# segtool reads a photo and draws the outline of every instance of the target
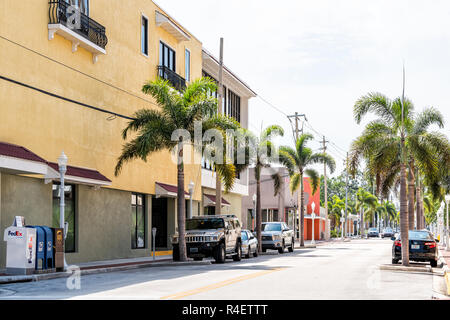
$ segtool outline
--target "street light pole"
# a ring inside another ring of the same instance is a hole
[[[345,220],[344,215],[345,214],[343,209],[341,209],[341,220],[340,218],[341,224],[341,238],[343,242],[344,240],[344,232],[343,227],[344,229],[344,224]]]
[[[257,198],[256,194],[253,194],[253,206],[252,221],[252,229],[254,232],[254,219],[256,215],[256,202]]]
[[[195,186],[194,182],[191,181],[189,184],[188,189],[189,187],[190,202],[189,215],[189,219],[191,219],[193,215],[192,214],[193,200],[194,186]]]
[[[68,223],[67,226],[66,228],[65,219],[65,191],[64,176],[67,170],[67,165],[68,159],[66,155],[65,156],[64,151],[63,150],[58,160],[58,164],[60,175],[60,228],[63,228],[64,232],[64,241],[66,240],[68,228]],[[65,252],[63,252],[64,260],[64,270],[68,269],[67,268],[67,264],[65,254]]]

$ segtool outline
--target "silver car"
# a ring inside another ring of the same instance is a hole
[[[246,258],[250,258],[251,254],[255,257],[259,256],[258,255],[258,243],[257,239],[254,235],[253,233],[248,230],[242,230],[241,232],[242,248],[242,253],[245,257]]]
[[[294,234],[293,230],[288,227],[285,222],[266,222],[262,224],[262,230],[261,234],[262,238],[262,250],[264,253],[268,249],[277,250],[281,253],[284,253],[285,248],[287,247],[289,252],[293,252],[295,243],[294,240]]]

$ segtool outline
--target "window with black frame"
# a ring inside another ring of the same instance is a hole
[[[131,200],[131,215],[132,219],[131,228],[131,249],[138,249],[145,248],[145,240],[146,236],[145,223],[145,195],[141,194],[132,193]]]
[[[164,43],[160,41],[160,52],[159,65],[167,68],[170,70],[175,72],[176,68],[176,52]]]
[[[147,56],[148,56],[148,20],[146,17],[142,16],[141,19],[141,53]]]
[[[65,204],[64,211],[64,220],[68,223],[68,227],[67,234],[65,242],[65,252],[69,253],[76,251],[76,210],[75,185],[64,185],[64,200]],[[54,183],[52,187],[53,200],[52,225],[53,227],[58,228],[60,227],[60,203],[61,185],[58,183]]]
[[[89,0],[66,0],[65,2],[70,4],[70,5],[78,7],[81,13],[87,16],[89,16]]]

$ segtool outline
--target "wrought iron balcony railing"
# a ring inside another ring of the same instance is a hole
[[[186,80],[180,76],[178,74],[167,67],[163,66],[158,66],[158,76],[163,79],[168,80],[173,86],[175,88],[180,91],[184,89],[186,86]]]
[[[70,19],[75,19],[75,15],[67,11],[70,9],[70,4],[63,0],[54,0],[49,2],[49,24],[61,24],[72,29],[73,31],[87,39],[98,46],[104,49],[108,42],[106,31],[105,27],[101,25],[86,15],[80,11],[80,20],[78,24],[75,20],[67,22]],[[78,26],[74,29],[73,26]]]

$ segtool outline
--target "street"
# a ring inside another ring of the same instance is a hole
[[[310,249],[297,249],[293,252],[279,255],[275,252],[239,262],[227,260],[225,264],[217,264],[196,266],[154,267],[118,272],[81,276],[80,289],[68,290],[67,285],[68,279],[56,279],[44,281],[12,284],[0,286],[0,299],[182,299],[221,300],[225,299],[252,300],[274,299],[278,300],[301,299],[344,299],[348,300],[373,299],[431,299],[433,295],[432,285],[434,276],[428,274],[380,271],[378,265],[385,263],[390,263],[392,240],[370,239],[344,242],[337,241]]]

